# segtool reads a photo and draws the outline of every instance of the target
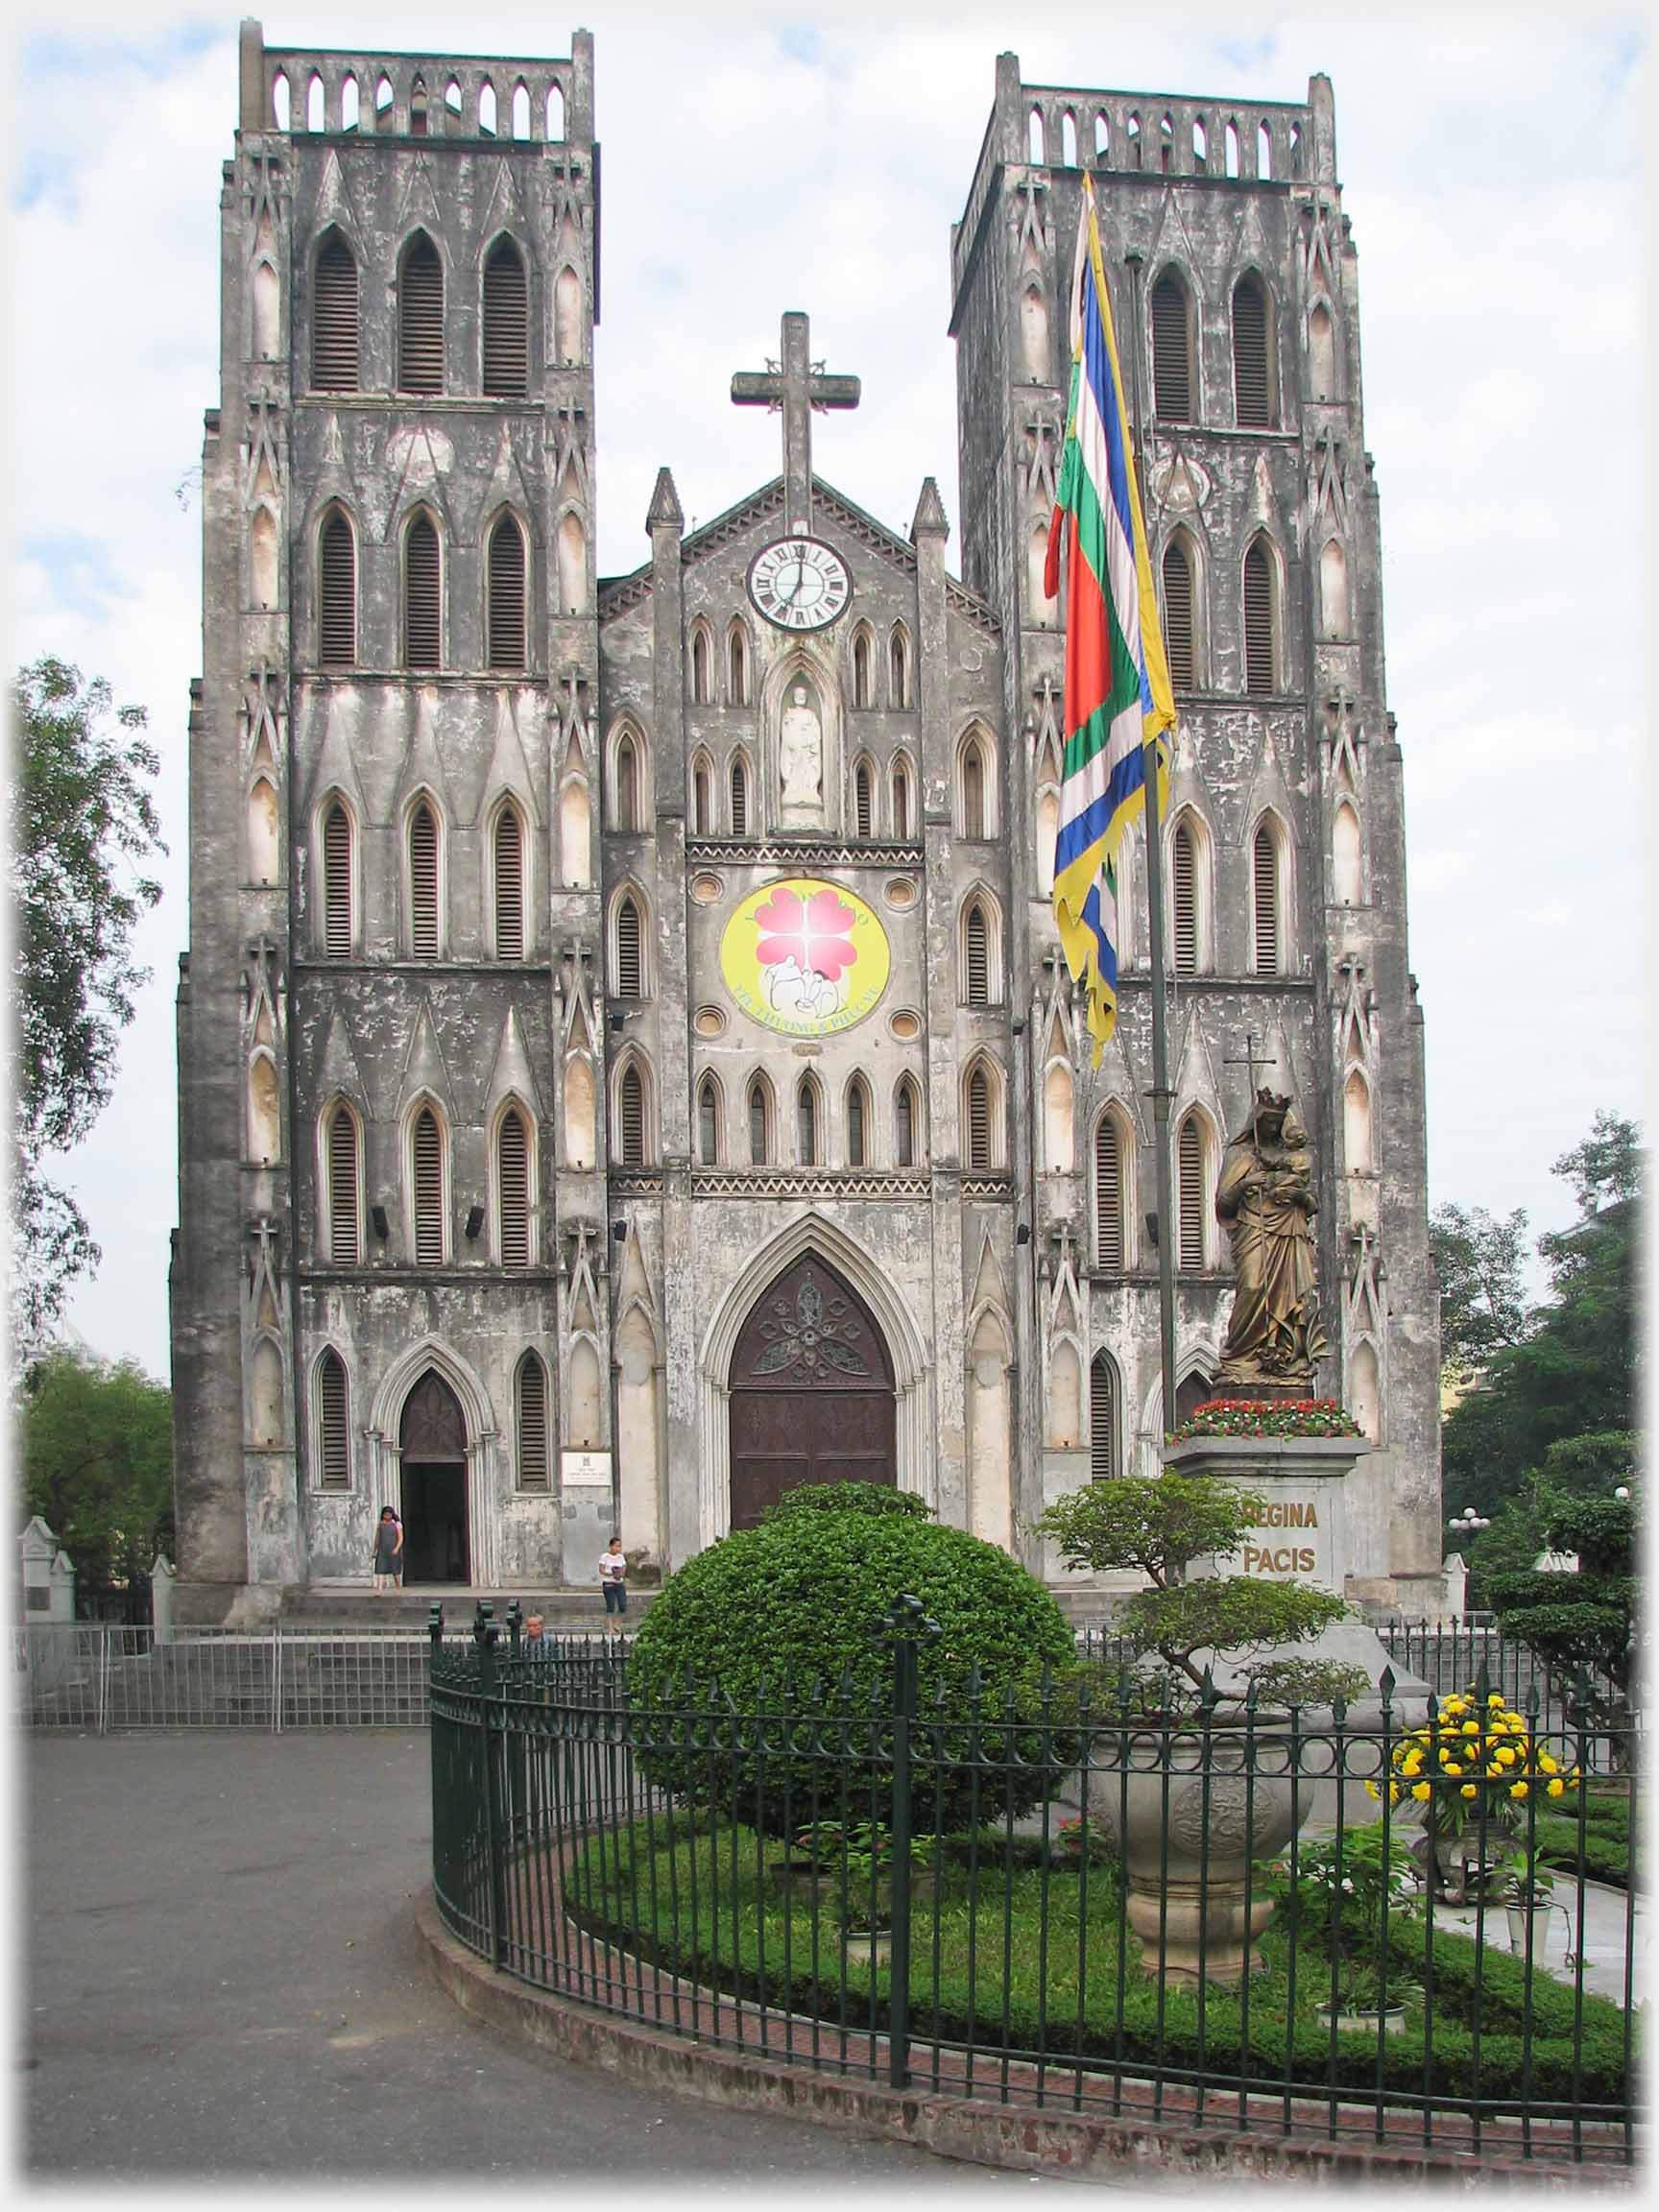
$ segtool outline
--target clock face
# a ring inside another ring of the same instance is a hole
[[[748,579],[749,594],[759,613],[776,626],[793,632],[819,630],[833,622],[851,602],[851,583],[845,565],[831,547],[807,536],[791,536],[764,547],[752,563]]]

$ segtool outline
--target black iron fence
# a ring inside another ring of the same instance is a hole
[[[627,1646],[505,1638],[482,1610],[469,1638],[447,1642],[435,1622],[430,1659],[435,1897],[458,1939],[524,1983],[711,2045],[911,2087],[1166,2123],[1426,2147],[1452,2156],[1629,2163],[1640,2137],[1637,1972],[1647,1929],[1634,1877],[1638,1728],[1600,1710],[1587,1685],[1556,1720],[1479,1674],[1415,1707],[1393,1699],[1318,1714],[1230,1706],[1207,1684],[1185,1711],[1141,1711],[1109,1668],[988,1696],[971,1676],[952,1693],[918,1698],[913,1623],[896,1611],[878,1682],[865,1690],[790,1683],[739,1707],[713,1682],[687,1682],[646,1706],[629,1698]]]

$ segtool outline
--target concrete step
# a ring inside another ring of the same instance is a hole
[[[508,1605],[516,1599],[525,1618],[541,1613],[550,1632],[561,1634],[595,1632],[603,1628],[605,1616],[602,1597],[596,1585],[487,1589],[452,1584],[412,1585],[398,1591],[378,1593],[359,1582],[315,1583],[288,1588],[283,1593],[279,1619],[284,1629],[396,1629],[414,1632],[426,1630],[433,1603],[442,1603],[446,1635],[469,1629],[480,1599],[493,1603],[496,1622],[505,1623]],[[629,1589],[627,1625],[637,1627],[657,1593],[651,1589]]]

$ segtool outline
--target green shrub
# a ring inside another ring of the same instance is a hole
[[[921,1520],[932,1520],[932,1510],[919,1495],[882,1484],[855,1481],[802,1485],[785,1492],[765,1517],[768,1522],[801,1512],[850,1512],[867,1515],[894,1514]]]
[[[686,1803],[718,1805],[776,1836],[820,1820],[887,1819],[891,1809],[890,1655],[878,1631],[901,1595],[914,1595],[941,1632],[919,1639],[919,1713],[950,1728],[950,1748],[970,1766],[935,1770],[927,1762],[927,1730],[918,1731],[914,1816],[921,1825],[967,1826],[1039,1803],[1056,1789],[1077,1747],[1046,1736],[1030,1720],[1043,1668],[1069,1669],[1075,1658],[1071,1632],[1054,1599],[1022,1567],[995,1546],[902,1511],[791,1511],[714,1544],[671,1576],[647,1615],[629,1655],[627,1684],[644,1772]],[[964,1688],[976,1669],[982,1694],[978,1736]]]

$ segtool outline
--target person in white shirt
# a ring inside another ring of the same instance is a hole
[[[605,1607],[606,1633],[613,1636],[622,1632],[622,1617],[626,1615],[627,1598],[625,1583],[626,1564],[620,1535],[613,1535],[600,1559],[598,1569]]]

